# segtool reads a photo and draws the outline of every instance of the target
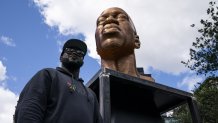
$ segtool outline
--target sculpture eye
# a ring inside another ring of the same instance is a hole
[[[117,19],[122,21],[127,20],[128,20],[128,16],[124,14],[119,14],[117,17]]]
[[[105,17],[99,17],[97,23],[97,25],[102,25],[103,23],[106,19]]]

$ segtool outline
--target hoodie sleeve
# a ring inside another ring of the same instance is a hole
[[[22,91],[20,95],[19,99],[15,112],[15,120],[14,118],[15,123],[41,123],[43,122],[47,106],[47,99],[49,95],[50,85],[51,81],[52,81],[48,71],[44,70],[41,70],[32,77],[32,78],[26,85]]]
[[[94,123],[103,123],[103,121],[102,117],[100,113],[99,104],[95,93],[89,88],[88,87],[89,93],[90,91],[93,96],[94,100]]]

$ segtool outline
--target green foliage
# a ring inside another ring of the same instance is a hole
[[[184,104],[178,107],[173,110],[174,114],[173,112],[173,117],[175,118],[177,122],[175,123],[192,123],[191,115],[187,104]]]
[[[218,123],[218,77],[208,77],[201,85],[199,82],[200,86],[199,87],[194,90],[193,89],[194,95],[195,99],[196,98],[198,105],[198,106],[200,113],[201,119],[203,122],[204,123]],[[191,116],[187,105],[183,105],[173,110],[173,117],[178,121],[180,121],[177,123],[190,123],[191,121]]]
[[[200,22],[203,26],[203,28],[198,29],[198,32],[202,35],[199,37],[197,37],[195,42],[193,42],[192,46],[195,48],[191,49],[190,50],[190,59],[186,62],[182,61],[182,63],[192,70],[194,70],[198,73],[196,74],[209,74],[214,75],[214,74],[218,69],[218,7],[216,7],[216,3],[214,2],[210,2],[209,4],[209,8],[207,9],[207,13],[209,17],[210,18],[205,20],[203,19],[202,18]],[[196,25],[192,24],[191,26],[193,27]]]
[[[195,91],[194,89],[194,96],[196,97],[198,104],[202,121],[204,122],[202,123],[218,123],[218,77],[209,77],[211,78],[207,78]]]
[[[212,77],[208,77],[202,84],[199,84],[199,87],[194,89],[194,95],[198,103],[198,106],[200,111],[200,115],[203,122],[204,123],[218,123],[218,77],[215,77],[215,73],[217,72],[218,68],[218,8],[216,4],[216,2],[209,2],[209,8],[207,9],[207,13],[209,17],[208,19],[201,19],[200,23],[201,23],[203,27],[197,30],[200,34],[200,36],[196,38],[196,41],[191,45],[195,48],[191,49],[190,50],[190,59],[186,62],[182,61],[182,63],[192,70],[194,70],[199,74],[212,75]],[[190,117],[190,114],[187,114],[187,109],[184,107],[180,107],[179,112],[175,110],[175,115],[179,115],[177,117],[178,119],[179,117],[181,122],[185,122],[188,117]],[[192,24],[191,26],[192,28],[196,25]]]

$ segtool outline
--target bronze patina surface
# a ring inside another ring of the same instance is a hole
[[[100,15],[97,20],[97,24],[96,28],[95,37],[96,41],[97,51],[101,58],[101,65],[103,68],[107,68],[127,74],[154,82],[154,80],[152,77],[141,75],[137,70],[136,66],[136,62],[134,50],[140,48],[140,43],[139,36],[138,36],[134,25],[131,19],[127,13],[122,9],[117,7],[113,7],[105,10]]]

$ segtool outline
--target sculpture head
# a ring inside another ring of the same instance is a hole
[[[140,48],[140,42],[134,25],[131,19],[127,13],[122,9],[120,8],[115,7],[107,9],[101,13],[97,20],[97,25],[95,35],[97,50],[98,54],[103,58],[110,59],[115,59],[118,57],[120,57],[134,53],[134,49],[139,48]]]

